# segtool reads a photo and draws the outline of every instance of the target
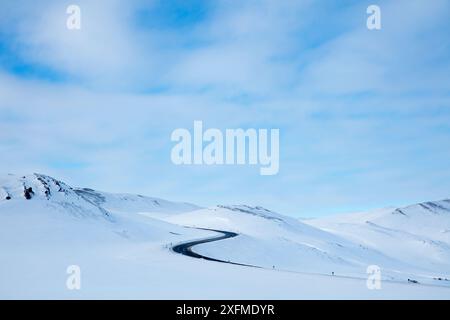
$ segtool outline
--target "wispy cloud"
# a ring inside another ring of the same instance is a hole
[[[40,171],[62,177],[70,183],[114,191],[130,191],[206,204],[247,202],[264,205],[287,213],[308,215],[418,201],[449,196],[450,179],[449,150],[445,147],[450,139],[450,80],[450,23],[445,15],[450,9],[449,1],[379,1],[382,11],[382,30],[373,32],[365,28],[367,1],[347,1],[339,4],[326,1],[171,1],[76,1],[82,10],[82,30],[75,32],[65,29],[65,3],[43,0],[37,8],[24,1],[2,1],[0,8],[5,14],[0,19],[0,167],[2,171]],[[189,127],[199,118],[206,126],[222,128],[264,127],[281,129],[281,159],[279,176],[259,177],[257,168],[175,167],[170,161],[170,133],[174,128]]]

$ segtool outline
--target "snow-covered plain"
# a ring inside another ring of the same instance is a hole
[[[450,299],[450,264],[450,201],[444,201],[316,220],[300,221],[262,208],[242,205],[205,208],[186,203],[179,203],[137,195],[104,193],[90,189],[78,189],[45,175],[0,175],[0,298],[17,298],[100,299],[104,298],[139,299],[418,299]],[[173,244],[216,236],[215,232],[197,228],[224,230],[239,233],[237,237],[195,246],[193,250],[203,255],[222,260],[253,265],[260,268],[248,267],[196,259],[175,253],[170,249]],[[369,290],[366,285],[366,268],[371,264],[382,267],[382,290]],[[69,290],[66,286],[67,275],[66,270],[69,265],[78,265],[81,269],[81,290]],[[420,283],[409,283],[407,279],[414,279]]]

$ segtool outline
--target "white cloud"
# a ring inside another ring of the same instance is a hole
[[[282,1],[218,2],[211,16],[182,32],[141,28],[132,23],[133,14],[144,2],[79,1],[83,19],[81,33],[72,33],[65,28],[65,6],[56,2],[44,2],[40,8],[17,2],[1,2],[2,9],[10,9],[10,15],[0,17],[0,24],[19,55],[27,62],[48,66],[73,78],[67,82],[46,82],[6,73],[7,65],[0,69],[0,171],[41,171],[66,179],[70,183],[115,191],[131,191],[176,199],[183,193],[186,200],[207,204],[251,201],[285,211],[317,208],[320,197],[326,196],[328,206],[358,203],[362,197],[369,203],[402,197],[417,198],[419,194],[441,195],[448,190],[448,184],[430,187],[437,178],[430,168],[441,168],[443,177],[448,176],[441,163],[447,152],[439,149],[449,136],[444,129],[449,119],[448,112],[426,114],[423,112],[449,106],[448,92],[450,68],[446,27],[448,2],[438,0],[432,3],[413,1],[382,2],[383,28],[380,33],[371,33],[365,29],[365,9],[362,3],[345,6],[341,11],[327,2],[305,1]],[[262,181],[252,169],[174,168],[170,163],[170,133],[175,128],[192,126],[193,120],[203,120],[206,126],[221,128],[258,127],[281,128],[281,167],[279,176]],[[425,167],[414,182],[409,179],[398,181],[400,177],[416,174],[421,165]],[[145,89],[157,86],[168,88],[158,93],[145,93]],[[354,170],[343,179],[335,176]],[[318,15],[332,19],[316,21]],[[67,165],[57,166],[52,161],[59,161]],[[417,159],[409,159],[416,151]],[[407,190],[408,182],[415,190]],[[331,28],[346,25],[337,31]]]

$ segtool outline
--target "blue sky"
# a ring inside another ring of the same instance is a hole
[[[41,172],[60,178],[72,185],[91,187],[107,191],[138,193],[206,205],[243,203],[263,206],[289,215],[311,217],[450,197],[450,39],[449,2],[444,0],[352,1],[199,1],[41,1],[37,7],[28,1],[2,1],[0,23],[0,165],[2,172]],[[170,159],[170,133],[177,128],[192,128],[194,120],[202,120],[205,127],[226,128],[280,128],[280,170],[277,176],[259,176],[259,166],[174,166]],[[382,14],[382,30],[369,32],[366,27],[366,7],[371,4],[380,5]],[[80,5],[82,17],[82,30],[70,31],[66,28],[66,7],[70,4]]]

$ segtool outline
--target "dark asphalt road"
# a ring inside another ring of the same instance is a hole
[[[239,234],[232,232],[212,229],[200,228],[195,228],[202,230],[212,231],[222,234],[217,236],[200,240],[196,240],[183,243],[173,246],[172,249],[175,252],[189,257],[211,261],[216,262],[231,264],[241,266],[263,269],[266,268],[254,265],[238,263],[219,259],[217,259],[202,255],[192,251],[192,247],[201,244],[218,241],[230,238],[237,237]],[[278,271],[282,271],[292,273],[317,276],[337,278],[342,278],[358,280],[366,280],[366,278],[359,277],[347,275],[335,275],[307,272],[284,270],[277,269]],[[403,281],[389,280],[383,280],[384,282],[405,284],[403,285],[412,285],[411,283],[407,283],[407,284]],[[443,286],[432,285],[434,284],[420,284],[426,286],[441,287]]]
[[[229,261],[217,259],[202,255],[192,251],[192,247],[201,244],[218,241],[238,236],[239,234],[233,232],[218,230],[202,228],[195,228],[202,230],[213,231],[221,234],[221,235],[209,238],[187,242],[176,245],[172,247],[172,250],[177,253],[194,258],[203,259],[210,261],[212,261],[242,266],[253,267],[260,268],[257,266],[249,265],[245,264],[237,263]]]

